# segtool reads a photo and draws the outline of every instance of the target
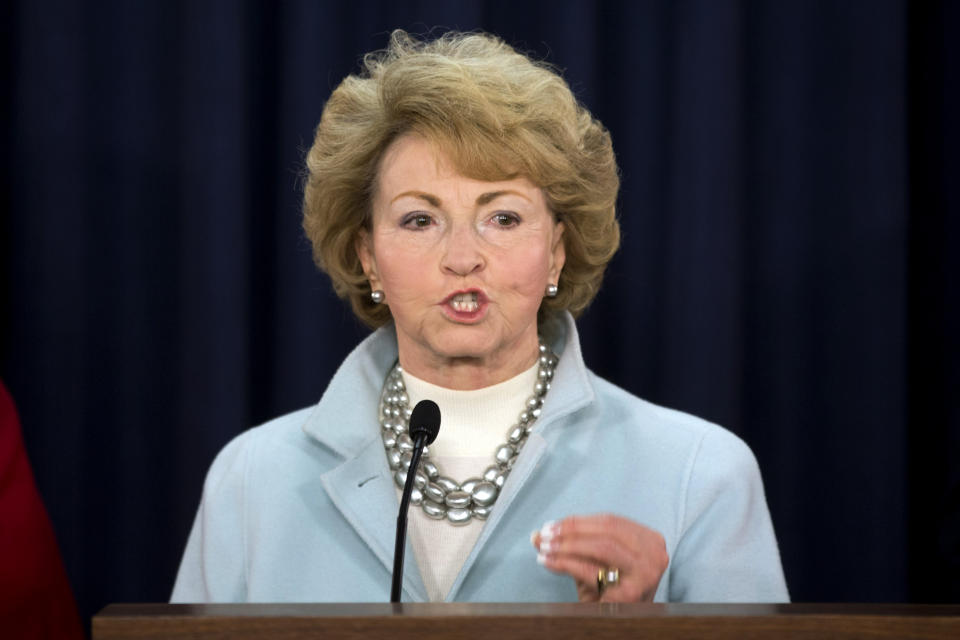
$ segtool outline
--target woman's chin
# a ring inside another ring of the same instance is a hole
[[[511,360],[514,353],[524,341],[513,335],[505,335],[488,324],[484,325],[458,326],[446,327],[435,335],[432,340],[436,354],[448,360],[453,361],[475,360],[477,364],[495,366],[504,359]],[[536,337],[533,342],[532,351],[536,351]]]
[[[489,336],[477,335],[445,336],[438,343],[435,350],[441,357],[450,360],[468,360],[487,361],[500,350],[500,344]]]

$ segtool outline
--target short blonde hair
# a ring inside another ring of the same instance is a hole
[[[618,248],[620,233],[614,210],[620,181],[608,131],[576,100],[566,82],[548,64],[525,57],[496,36],[480,33],[451,33],[423,42],[400,30],[393,32],[387,49],[365,55],[363,72],[345,78],[327,101],[313,143],[307,155],[303,224],[316,264],[330,276],[337,295],[348,300],[359,319],[374,328],[391,320],[388,305],[375,305],[355,247],[360,230],[370,227],[372,199],[381,157],[391,142],[404,133],[416,133],[436,144],[464,176],[493,182],[523,175],[543,190],[549,208],[564,225],[565,265],[560,276],[558,296],[542,300],[541,313],[566,309],[578,316],[598,292],[605,268]]]

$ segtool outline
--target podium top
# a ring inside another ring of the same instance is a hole
[[[546,638],[562,640],[591,636],[609,640],[648,634],[661,638],[783,638],[818,635],[840,638],[960,638],[960,605],[852,604],[624,604],[602,603],[465,603],[323,604],[115,604],[107,607],[92,619],[94,640],[129,638],[277,638],[281,639],[389,637],[393,640],[447,638]]]

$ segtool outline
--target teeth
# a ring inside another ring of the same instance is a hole
[[[458,294],[451,299],[450,304],[453,309],[459,312],[474,312],[479,308],[478,297],[477,293],[467,293],[463,294]]]

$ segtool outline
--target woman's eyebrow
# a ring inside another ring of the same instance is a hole
[[[511,190],[501,190],[499,191],[489,192],[482,194],[477,198],[476,203],[478,205],[485,205],[497,198],[506,195],[515,195],[529,201],[531,199],[519,191]]]
[[[424,200],[425,201],[432,206],[437,207],[441,206],[441,200],[435,196],[428,193],[417,191],[406,191],[399,194],[389,201],[392,203],[401,198],[406,197],[412,197]]]

